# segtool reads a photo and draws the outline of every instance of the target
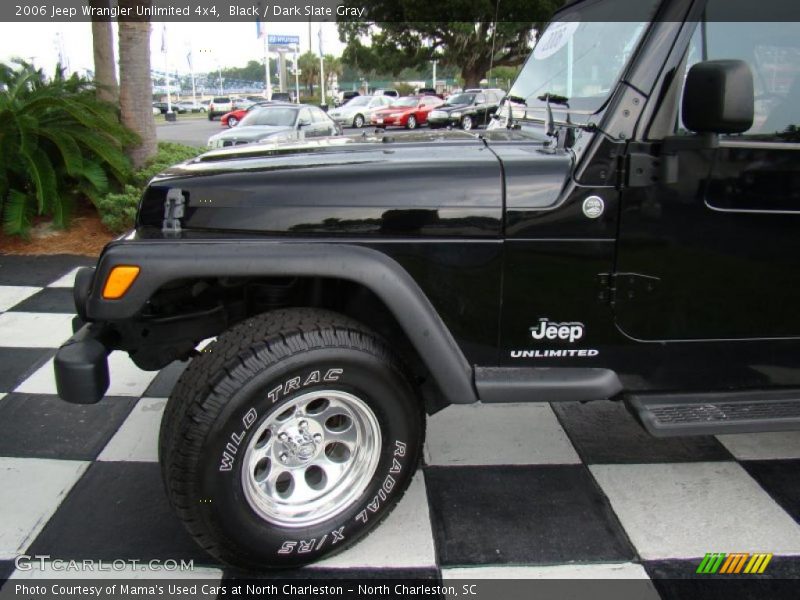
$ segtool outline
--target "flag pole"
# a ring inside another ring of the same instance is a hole
[[[272,97],[271,80],[269,60],[269,37],[266,30],[266,23],[264,20],[262,34],[264,38],[265,72],[265,95],[267,100],[271,101]]]

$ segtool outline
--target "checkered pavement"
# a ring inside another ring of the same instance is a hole
[[[676,596],[670,584],[687,577],[703,590],[704,580],[693,579],[696,566],[706,552],[771,552],[776,554],[763,578],[800,578],[800,432],[658,440],[647,436],[618,403],[597,402],[586,404],[549,404],[452,406],[429,419],[425,464],[395,511],[372,535],[345,553],[302,570],[303,577],[372,577],[377,575],[434,578],[649,578],[662,597]],[[192,542],[168,507],[156,461],[157,429],[168,394],[184,366],[178,362],[157,373],[140,371],[122,352],[110,356],[111,384],[107,397],[95,405],[69,405],[56,398],[51,362],[57,346],[69,336],[73,309],[70,289],[76,267],[93,262],[83,257],[0,257],[0,577],[45,577],[41,570],[15,572],[12,559],[20,553],[49,555],[55,559],[194,559],[194,577],[221,578],[236,574],[211,559]]]

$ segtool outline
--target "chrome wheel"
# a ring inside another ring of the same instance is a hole
[[[238,123],[238,119],[235,117],[229,117],[227,123],[229,128],[235,127]]]
[[[464,116],[462,122],[462,129],[466,131],[467,131],[471,130],[473,126],[473,122],[471,117],[469,116]]]
[[[355,117],[353,125],[357,128],[361,128],[364,126],[365,120],[363,116],[359,114]]]
[[[380,458],[381,434],[377,419],[368,405],[356,396],[339,390],[325,390],[302,394],[265,419],[250,440],[243,463],[242,482],[245,495],[251,507],[265,520],[284,527],[304,527],[314,525],[335,517],[348,508],[365,490],[377,467]]]

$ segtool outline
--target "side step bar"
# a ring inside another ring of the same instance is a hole
[[[793,430],[800,430],[800,390],[782,390],[778,391],[755,391],[722,393],[633,395],[625,398],[629,409],[651,435],[659,437]]]
[[[545,368],[495,367],[485,368],[477,367],[475,371],[475,385],[480,401],[486,403],[549,402],[602,400],[610,398],[616,395],[622,390],[622,386],[615,372],[600,368]]]

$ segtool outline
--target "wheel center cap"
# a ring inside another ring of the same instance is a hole
[[[311,433],[306,429],[292,428],[292,430],[286,432],[286,437],[280,443],[280,453],[287,455],[289,466],[299,466],[311,460],[317,454],[317,445]]]

